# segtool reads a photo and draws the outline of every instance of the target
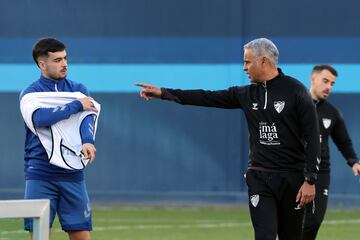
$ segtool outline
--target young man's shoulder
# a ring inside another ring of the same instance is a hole
[[[36,92],[40,92],[41,90],[40,84],[38,80],[32,83],[27,87],[20,92],[20,94],[19,99],[20,99],[25,95],[29,93]]]
[[[324,100],[321,105],[319,105],[320,110],[322,111],[336,115],[341,115],[341,111],[333,104],[326,100]]]
[[[76,92],[80,92],[88,96],[89,94],[89,92],[85,85],[81,83],[73,81],[73,80],[66,79],[66,80],[68,83],[70,87],[69,91]]]

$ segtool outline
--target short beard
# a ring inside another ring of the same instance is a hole
[[[59,77],[51,75],[49,75],[50,78],[54,80],[61,80],[65,79],[67,75],[63,76],[65,77],[60,77],[59,75]]]

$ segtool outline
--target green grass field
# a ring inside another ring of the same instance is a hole
[[[228,207],[208,207],[194,206],[174,207],[158,206],[154,207],[134,206],[118,206],[114,205],[104,206],[97,205],[93,207],[94,230],[92,233],[92,240],[206,240],[242,240],[253,239],[253,232],[249,216],[248,210],[246,206]],[[320,240],[359,239],[360,210],[330,210],[327,213],[325,221],[320,231],[318,238]],[[22,220],[18,219],[0,219],[0,240],[14,240],[27,239],[28,235],[22,229]],[[52,230],[52,240],[62,240],[67,239],[67,235],[61,230],[57,221]]]

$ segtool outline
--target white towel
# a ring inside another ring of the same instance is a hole
[[[75,100],[86,97],[87,96],[79,92],[33,92],[23,96],[20,102],[20,109],[24,120],[27,126],[34,134],[38,136],[47,153],[50,163],[62,168],[75,170],[82,169],[86,166],[89,160],[83,159],[81,154],[82,144],[80,133],[80,127],[83,120],[86,116],[94,114],[95,115],[94,132],[95,137],[97,127],[98,119],[100,112],[100,104],[95,101],[93,102],[98,112],[88,111],[83,111],[72,115],[67,119],[58,122],[50,126],[50,128],[35,128],[32,119],[33,113],[40,108],[50,108],[61,107]]]

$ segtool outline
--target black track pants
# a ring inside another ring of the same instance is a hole
[[[297,194],[304,181],[303,172],[288,172],[284,173],[274,172],[267,172],[249,169],[246,175],[246,180],[248,187],[250,213],[256,240],[275,240],[277,235],[279,240],[300,240],[301,238],[304,209],[296,207],[299,205],[295,202]]]
[[[303,230],[303,240],[313,240],[315,239],[326,212],[328,200],[328,193],[330,182],[330,174],[326,173],[327,174],[318,174],[318,178],[315,185],[316,189],[316,193],[314,207],[311,203],[306,206],[306,210],[304,223]]]

